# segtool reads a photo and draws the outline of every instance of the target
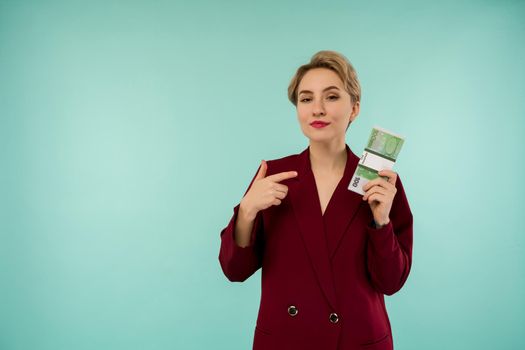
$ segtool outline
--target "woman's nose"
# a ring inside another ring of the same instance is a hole
[[[323,102],[321,101],[314,101],[313,106],[313,112],[314,116],[323,115],[325,114]]]

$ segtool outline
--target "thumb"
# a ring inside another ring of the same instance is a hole
[[[263,160],[262,159],[260,168],[256,176],[256,180],[263,179],[266,175],[267,166],[266,161]]]

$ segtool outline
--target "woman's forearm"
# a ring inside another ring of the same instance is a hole
[[[234,237],[236,244],[241,247],[246,247],[250,245],[251,233],[255,220],[255,216],[246,211],[241,203],[235,224]]]

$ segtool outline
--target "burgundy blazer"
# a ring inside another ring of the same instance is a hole
[[[343,176],[336,188],[323,215],[310,162],[308,146],[302,153],[268,161],[267,175],[294,170],[299,176],[280,182],[288,186],[288,193],[280,205],[270,207],[258,213],[254,223],[250,245],[240,248],[234,241],[234,230],[240,204],[234,207],[233,216],[222,232],[219,259],[223,272],[230,281],[243,282],[261,267],[262,290],[258,316],[254,333],[253,350],[351,350],[355,349],[382,350],[393,349],[391,328],[383,295],[392,295],[402,287],[410,272],[412,256],[413,218],[400,178],[396,182],[397,191],[391,208],[389,224],[379,229],[372,226],[373,216],[368,203],[358,194],[347,189],[359,159],[346,144],[348,156]]]

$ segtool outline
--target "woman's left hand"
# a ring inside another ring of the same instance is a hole
[[[368,201],[373,214],[374,219],[377,225],[381,225],[382,226],[388,224],[390,220],[389,215],[392,205],[394,197],[397,191],[395,185],[398,174],[390,170],[383,170],[378,172],[379,175],[388,177],[388,181],[380,177],[370,181],[363,187],[365,194],[362,199]]]

